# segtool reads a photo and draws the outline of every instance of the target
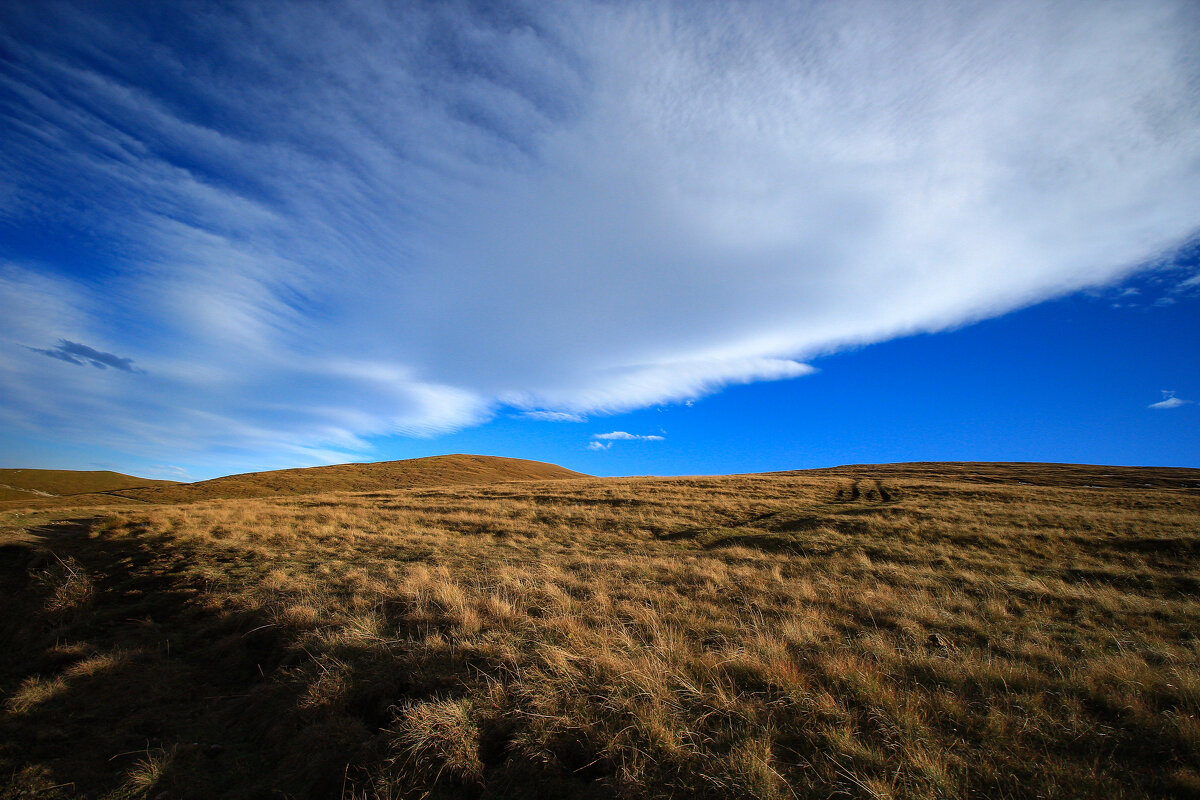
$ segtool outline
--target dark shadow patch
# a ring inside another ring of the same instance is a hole
[[[72,796],[100,797],[119,792],[126,775],[142,761],[155,764],[147,796],[252,798],[282,793],[295,797],[338,796],[347,761],[362,756],[362,748],[370,739],[369,722],[355,718],[355,707],[316,712],[302,710],[300,696],[306,685],[290,679],[297,656],[293,632],[278,627],[261,613],[196,601],[207,590],[201,578],[175,569],[180,550],[150,536],[105,533],[102,519],[73,519],[29,529],[30,542],[0,546],[0,583],[5,599],[5,613],[0,616],[0,696],[23,698],[0,709],[0,796],[8,796],[36,776],[38,789],[70,784]],[[95,591],[87,605],[67,615],[47,612],[56,585],[45,577],[63,562],[87,576]]]
[[[1146,554],[1171,556],[1183,558],[1189,558],[1200,556],[1200,536],[1194,537],[1133,537],[1111,540],[1110,544],[1116,550]]]

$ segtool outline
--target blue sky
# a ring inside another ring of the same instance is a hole
[[[1200,8],[1190,1],[957,3],[829,2],[691,3],[79,3],[7,1],[0,10],[0,453],[5,466],[99,468],[188,480],[257,469],[474,452],[542,459],[596,474],[719,473],[904,460],[1031,460],[1200,466],[1200,44]]]

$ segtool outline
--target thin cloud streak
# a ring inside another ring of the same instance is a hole
[[[592,438],[596,440],[646,441],[663,441],[665,437],[658,435],[645,435],[633,434],[623,431],[613,431],[613,432],[593,434]]]
[[[362,455],[380,435],[432,436],[485,422],[506,409],[541,420],[585,417],[698,398],[734,384],[798,378],[814,371],[804,360],[842,348],[951,327],[1125,276],[1187,240],[1200,220],[1200,14],[1193,3],[1160,1],[1105,4],[1029,2],[977,7],[951,3],[771,3],[737,8],[648,3],[511,5],[501,14],[369,2],[303,8],[274,2],[194,13],[166,3],[157,22],[74,3],[15,3],[0,42],[10,56],[0,67],[0,108],[8,133],[0,161],[0,221],[9,226],[49,226],[100,243],[90,272],[36,263],[5,266],[0,335],[5,342],[88,341],[127,355],[147,370],[140,395],[102,375],[65,375],[39,354],[11,346],[0,352],[0,407],[24,428],[175,458],[178,448],[231,457],[223,442],[238,438],[243,456],[282,465]],[[188,38],[163,39],[162,30],[188,30]]]
[[[580,414],[576,413],[557,411],[532,410],[519,413],[519,417],[541,421],[558,422],[582,422],[586,421],[586,417]]]

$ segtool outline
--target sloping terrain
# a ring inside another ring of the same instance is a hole
[[[123,497],[153,503],[182,503],[204,500],[267,497],[336,492],[362,492],[424,487],[485,484],[512,481],[545,480],[589,477],[555,465],[537,461],[489,456],[456,454],[387,462],[349,464],[240,474],[189,484],[127,490],[113,493]]]
[[[0,469],[0,499],[23,499],[54,496],[67,496],[127,489],[163,487],[175,485],[174,481],[146,479],[110,471],[91,471],[24,469]]]
[[[887,478],[918,478],[960,481],[970,483],[1003,483],[1019,485],[1095,488],[1200,488],[1200,469],[1156,467],[1135,467],[1027,462],[912,462],[895,464],[851,465],[829,468],[773,473],[781,475],[824,474],[870,479]]]
[[[1118,471],[1130,485],[1093,489],[1092,476],[1045,464],[1039,474],[1078,485],[1029,485],[1039,465],[1020,465],[1020,480],[1001,481],[983,465],[947,465],[948,477],[923,464],[772,475],[546,481],[137,506],[59,521],[0,514],[0,642],[0,797],[90,798],[668,798],[1182,798],[1200,796],[1200,489],[1153,486],[1155,472]]]

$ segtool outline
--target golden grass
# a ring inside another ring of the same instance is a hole
[[[71,557],[62,559],[55,556],[55,563],[35,573],[33,577],[43,588],[47,596],[44,606],[45,612],[53,617],[79,612],[87,607],[93,599],[95,592],[93,581],[84,568]]]
[[[142,487],[173,486],[173,481],[146,479],[109,471],[44,470],[40,469],[0,469],[0,499],[28,499],[39,496],[59,496],[101,492]]]
[[[223,670],[240,706],[219,699],[185,714],[222,720],[219,756],[189,742],[209,721],[165,726],[142,750],[173,755],[168,761],[92,777],[97,797],[108,786],[154,785],[171,795],[405,797],[1194,797],[1200,773],[1200,531],[1200,496],[1192,489],[1019,485],[997,471],[990,480],[812,474],[676,479],[607,479],[198,503],[127,510],[78,542],[75,557],[116,576],[119,566],[178,595],[178,605],[154,607],[155,629],[77,627],[57,631],[96,639],[94,649],[34,678],[13,668],[5,732],[49,724],[87,682],[122,686],[140,665],[195,666],[188,680],[218,680],[206,670]],[[54,761],[52,746],[8,749],[13,774],[40,774]],[[155,636],[191,643],[171,661],[154,648]],[[94,614],[126,612],[109,591],[96,595]],[[177,686],[147,706],[181,714]]]

